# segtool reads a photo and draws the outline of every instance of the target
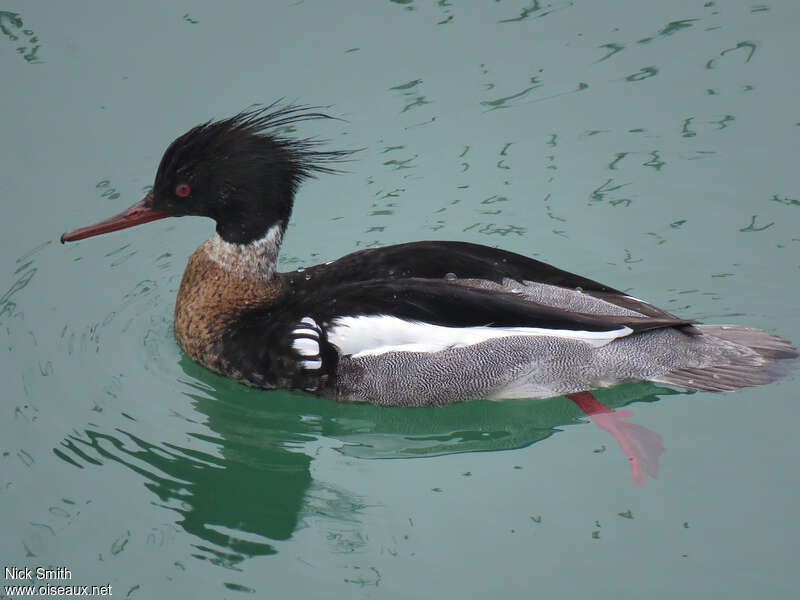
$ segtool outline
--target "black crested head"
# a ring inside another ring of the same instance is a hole
[[[245,244],[263,237],[269,228],[277,224],[284,230],[291,214],[294,194],[300,182],[319,173],[337,172],[331,165],[346,159],[352,151],[317,151],[319,142],[313,139],[293,139],[285,137],[279,130],[302,121],[333,118],[310,107],[274,103],[266,107],[245,111],[227,119],[207,122],[193,128],[173,141],[163,155],[156,176],[153,191],[153,207],[175,215],[199,215],[211,217],[217,221],[217,232],[224,240],[232,243]]]

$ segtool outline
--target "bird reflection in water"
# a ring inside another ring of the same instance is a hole
[[[522,449],[547,438],[566,426],[580,422],[585,414],[598,426],[612,434],[630,460],[634,484],[644,484],[646,476],[656,477],[662,446],[659,435],[627,420],[633,412],[619,408],[634,402],[654,402],[666,395],[685,393],[652,384],[625,385],[590,393],[571,394],[569,403],[563,397],[534,401],[481,401],[418,409],[378,407],[366,404],[342,404],[296,392],[251,390],[211,373],[183,356],[179,365],[189,377],[184,390],[196,413],[182,424],[181,442],[144,440],[142,431],[105,430],[93,425],[67,435],[53,452],[68,463],[81,468],[115,463],[124,465],[141,477],[145,487],[157,496],[159,504],[178,513],[176,524],[195,538],[193,556],[230,568],[250,557],[268,555],[279,551],[279,542],[290,539],[308,516],[353,523],[364,503],[357,493],[312,475],[311,463],[315,460],[321,438],[334,441],[333,448],[344,456],[361,459],[415,458],[464,453]]]

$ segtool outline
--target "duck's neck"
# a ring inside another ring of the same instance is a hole
[[[202,247],[210,259],[226,270],[239,275],[244,279],[267,281],[272,277],[276,270],[278,254],[284,231],[284,227],[280,222],[271,226],[262,237],[245,244],[234,243],[226,241],[216,232]]]
[[[177,341],[189,356],[214,371],[238,377],[222,359],[221,348],[224,338],[243,311],[253,307],[262,306],[280,296],[282,288],[281,278],[275,275],[276,260],[284,227],[270,227],[264,237],[247,244],[237,244],[225,241],[217,234],[199,246],[190,258],[184,272],[176,300],[174,326]]]

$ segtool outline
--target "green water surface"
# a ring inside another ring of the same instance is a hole
[[[633,421],[664,439],[658,476],[637,487],[619,445],[568,400],[477,402],[441,408],[394,409],[338,404],[299,393],[250,390],[209,373],[185,357],[172,338],[172,304],[187,256],[213,231],[209,220],[171,219],[65,246],[56,241],[62,232],[116,214],[144,195],[166,144],[195,124],[280,98],[323,107],[342,120],[306,123],[290,135],[323,137],[329,149],[362,149],[342,174],[307,182],[300,192],[279,262],[284,271],[329,260],[358,249],[420,239],[462,239],[523,253],[628,291],[687,318],[760,327],[800,343],[800,248],[800,77],[798,72],[800,4],[794,1],[421,0],[241,2],[26,2],[1,7],[0,283],[0,567],[65,567],[73,578],[48,584],[110,585],[116,598],[734,598],[797,598],[798,500],[800,489],[797,375],[767,387],[726,394],[688,393],[648,384],[619,386],[596,394],[604,404],[634,411]]]

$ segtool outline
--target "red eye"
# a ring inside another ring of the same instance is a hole
[[[180,197],[188,197],[191,192],[191,187],[187,184],[178,184],[175,189],[175,194]]]

